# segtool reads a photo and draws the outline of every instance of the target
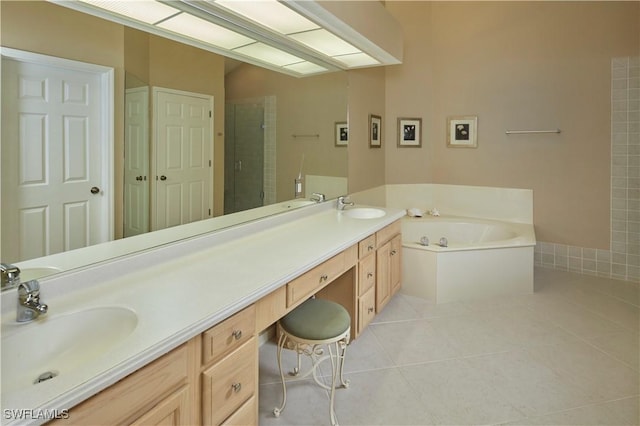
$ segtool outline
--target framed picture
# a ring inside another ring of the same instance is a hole
[[[381,118],[380,116],[369,114],[369,146],[372,148],[381,148],[381,139],[382,133],[381,122]]]
[[[448,117],[447,122],[447,147],[460,147],[477,148],[477,116],[458,116],[456,117]]]
[[[348,137],[348,127],[347,122],[335,122],[335,146],[340,147],[347,146],[349,138]]]
[[[421,147],[422,143],[421,136],[421,118],[398,118],[398,147]]]

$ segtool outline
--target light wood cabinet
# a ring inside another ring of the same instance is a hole
[[[379,313],[389,301],[392,295],[400,289],[401,283],[401,243],[400,224],[399,221],[384,228],[376,233],[377,246],[376,257],[376,312]]]
[[[189,424],[191,418],[188,410],[190,409],[189,402],[189,390],[186,385],[181,388],[155,406],[145,414],[131,424],[131,426],[152,426],[156,425],[167,426],[176,426]]]
[[[201,400],[202,412],[202,419],[201,424],[208,425],[233,424],[247,418],[257,418],[257,409],[258,375],[258,354],[257,339],[255,330],[256,318],[256,305],[252,305],[208,330],[202,333]]]
[[[127,425],[152,425],[156,424],[169,425],[186,425],[196,423],[192,415],[197,412],[196,403],[190,391],[196,379],[191,366],[196,347],[195,342],[190,341],[167,354],[71,409],[67,419],[59,419],[48,423],[55,425],[112,425],[116,424]]]

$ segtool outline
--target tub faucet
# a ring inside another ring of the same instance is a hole
[[[352,202],[347,202],[348,196],[339,196],[337,200],[337,209],[340,210],[344,210],[346,206],[354,206],[354,203]]]
[[[10,289],[16,287],[20,284],[20,270],[17,266],[9,264],[4,263],[0,263],[1,285],[1,290]]]
[[[31,280],[18,285],[18,301],[16,322],[28,322],[37,318],[38,316],[46,314],[48,310],[48,306],[40,302],[40,286],[38,280]]]
[[[326,196],[324,194],[320,193],[313,193],[311,197],[309,198],[313,201],[320,203],[324,202],[326,200]]]

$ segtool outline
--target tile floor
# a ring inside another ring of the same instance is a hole
[[[639,391],[640,292],[637,284],[547,269],[535,269],[535,294],[470,302],[435,305],[420,299],[400,294],[396,295],[361,336],[348,347],[344,378],[350,379],[350,388],[336,391],[336,412],[340,425],[425,425],[438,424],[473,425],[507,424],[564,425],[639,425]],[[287,409],[276,419],[271,410],[282,401],[274,342],[267,342],[260,349],[260,425],[314,425],[329,424],[327,392],[308,379],[288,383]],[[295,358],[287,350],[289,366]],[[330,373],[330,365],[325,365],[322,373]]]

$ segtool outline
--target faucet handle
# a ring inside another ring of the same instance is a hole
[[[7,289],[15,287],[20,283],[20,270],[17,266],[10,264],[4,263],[0,263],[1,285],[1,289]]]
[[[317,193],[313,193],[310,199],[319,203],[323,202],[327,199],[326,198],[325,194],[319,193],[315,192]]]
[[[24,296],[28,295],[39,296],[40,286],[38,280],[31,280],[24,282],[20,283],[18,287],[18,292],[20,296]]]

